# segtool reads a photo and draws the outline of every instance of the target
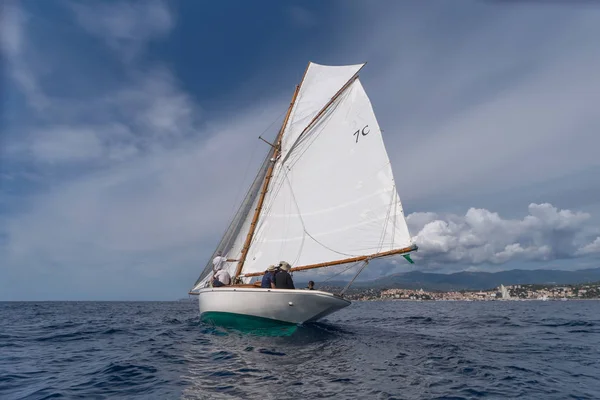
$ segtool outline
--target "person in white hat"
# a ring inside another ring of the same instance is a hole
[[[213,261],[213,287],[219,287],[229,285],[231,284],[231,277],[228,271],[223,268],[226,262],[239,261],[234,259],[228,259],[227,257],[223,256],[221,251],[218,251]]]
[[[213,271],[215,272],[223,268],[225,263],[228,262],[236,262],[240,260],[232,259],[228,259],[227,257],[223,256],[221,251],[217,251],[214,258],[213,259]]]
[[[224,269],[219,265],[215,267],[216,269],[213,280],[213,287],[218,287],[230,285],[231,281],[231,277],[227,270]]]
[[[261,284],[261,288],[270,288],[274,289],[275,287],[274,279],[275,275],[275,269],[276,269],[274,265],[270,265],[265,272],[264,276],[263,276]]]
[[[280,261],[279,265],[281,269],[275,276],[275,287],[278,289],[295,289],[292,277],[289,273],[291,269],[291,265],[284,261]]]

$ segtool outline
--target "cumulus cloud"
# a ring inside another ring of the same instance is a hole
[[[419,248],[414,257],[427,265],[438,265],[460,263],[467,265],[490,264],[501,264],[516,260],[527,261],[549,261],[557,259],[566,259],[600,252],[600,237],[590,243],[595,232],[589,224],[591,215],[587,213],[568,210],[560,210],[549,203],[542,204],[529,204],[528,215],[521,219],[504,219],[499,214],[485,209],[471,208],[463,215],[440,215],[433,213],[414,213],[406,216],[411,232],[415,233],[414,239]]]
[[[597,237],[593,242],[586,245],[582,247],[577,251],[577,255],[579,255],[600,254],[600,237]]]

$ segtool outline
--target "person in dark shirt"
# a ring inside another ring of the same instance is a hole
[[[314,290],[314,280],[313,282],[312,280],[308,282],[308,284],[307,289],[310,290]]]
[[[275,287],[278,289],[295,289],[294,283],[292,278],[290,274],[291,267],[289,263],[283,261],[279,263],[281,270],[275,274]]]
[[[267,269],[262,279],[261,286],[261,288],[270,288],[274,289],[275,287],[274,279],[275,275],[275,267],[276,266],[272,265],[267,268]]]

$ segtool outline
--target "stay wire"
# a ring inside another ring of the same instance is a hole
[[[233,202],[232,209],[231,213],[235,212],[235,208],[238,203],[240,195],[245,185],[246,180],[249,172],[250,171],[250,167],[259,144],[258,140],[254,146],[247,164],[247,166],[245,169],[243,178],[239,185],[237,193],[235,197],[235,201]],[[260,137],[273,127],[273,125],[288,111],[285,110],[277,116],[271,123],[271,124],[260,133],[259,136]]]
[[[322,282],[323,283],[330,281],[330,280],[339,275],[349,270],[350,269],[355,267],[361,263],[363,261],[359,261],[351,264],[347,267],[341,271],[333,275]]]

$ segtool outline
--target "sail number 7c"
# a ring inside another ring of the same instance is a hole
[[[360,135],[365,136],[370,132],[370,128],[369,130],[368,125],[366,125],[366,126],[361,129],[360,129],[353,133],[353,135],[356,135],[356,142],[357,144],[360,136]]]

